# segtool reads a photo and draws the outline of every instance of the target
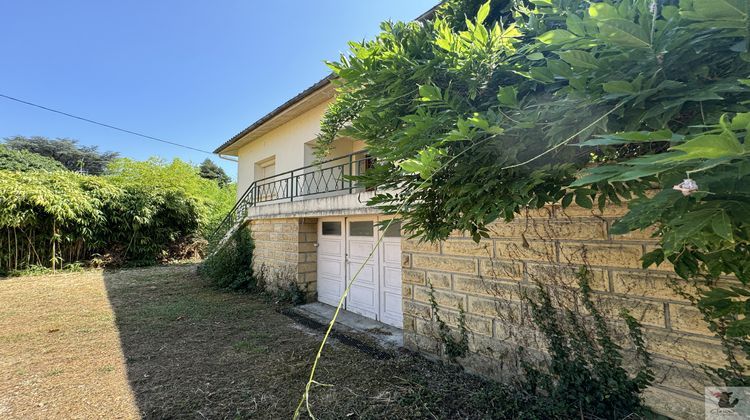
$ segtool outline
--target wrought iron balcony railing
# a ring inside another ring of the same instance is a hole
[[[209,255],[229,235],[233,233],[238,224],[244,221],[248,214],[250,208],[262,203],[271,202],[292,202],[309,196],[347,192],[351,193],[358,189],[356,182],[350,177],[361,175],[374,164],[374,160],[363,151],[360,151],[257,180],[248,187],[232,209],[209,237]]]

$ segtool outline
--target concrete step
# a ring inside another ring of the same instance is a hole
[[[361,341],[360,345],[374,346],[385,352],[393,352],[403,347],[403,330],[354,313],[343,310],[340,311],[333,329],[336,334],[335,338],[342,340],[342,335],[351,340]],[[287,309],[283,312],[288,316],[305,325],[324,332],[333,316],[335,311],[334,307],[320,302],[316,302]],[[361,347],[359,344],[354,347]]]

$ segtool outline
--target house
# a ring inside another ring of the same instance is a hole
[[[365,204],[375,192],[363,190],[345,176],[361,174],[371,162],[362,142],[346,138],[337,139],[329,158],[317,159],[314,152],[314,144],[322,116],[333,97],[334,90],[329,77],[322,80],[276,109],[235,136],[217,149],[216,153],[238,157],[238,203],[249,203],[245,216],[249,219],[256,248],[254,258],[255,272],[262,272],[273,287],[294,282],[312,299],[336,306],[345,288],[345,279],[365,261],[381,233],[376,224],[386,218]],[[400,229],[393,224],[355,283],[345,303],[345,309],[399,328],[403,326],[402,308],[401,255]]]
[[[375,192],[361,188],[347,177],[367,170],[373,162],[362,142],[347,138],[338,139],[329,155],[320,160],[315,157],[314,145],[322,116],[336,93],[328,76],[280,106],[218,147],[216,153],[238,157],[238,205],[231,217],[235,226],[246,220],[255,241],[254,267],[273,288],[293,284],[306,293],[307,299],[336,306],[350,278],[364,265],[344,303],[344,309],[404,330],[405,347],[440,357],[443,349],[436,332],[432,298],[446,323],[455,328],[460,311],[464,311],[469,337],[469,353],[461,363],[470,370],[493,377],[504,376],[509,352],[521,346],[529,353],[544,353],[544,347],[519,297],[519,291],[542,281],[564,294],[575,286],[574,269],[584,263],[591,267],[592,287],[612,321],[623,307],[643,324],[648,346],[654,356],[656,382],[646,393],[646,402],[657,411],[678,418],[696,418],[703,414],[703,387],[710,383],[698,365],[723,366],[722,346],[706,328],[700,313],[669,285],[676,280],[668,263],[649,270],[641,269],[640,258],[656,244],[648,231],[613,237],[609,230],[614,220],[625,213],[625,207],[611,207],[602,212],[575,207],[564,210],[557,206],[527,212],[512,223],[493,222],[489,237],[478,244],[458,231],[443,243],[425,243],[403,237],[397,224],[383,233],[376,225],[388,217],[365,204]]]
[[[382,233],[376,225],[387,217],[365,204],[375,192],[364,190],[344,176],[364,172],[371,162],[362,142],[346,138],[338,139],[330,155],[318,163],[313,149],[321,118],[335,93],[330,77],[320,81],[260,119],[216,149],[216,153],[238,157],[238,210],[249,224],[255,243],[254,266],[274,288],[294,283],[309,299],[336,306],[348,280],[366,259],[381,235],[385,236],[361,271],[345,301],[344,309],[404,330],[405,347],[440,356],[440,344],[435,337],[429,287],[434,288],[433,296],[448,323],[455,325],[459,309],[466,311],[466,324],[470,333],[469,352],[464,364],[476,372],[495,377],[503,375],[497,361],[512,344],[542,350],[514,292],[539,280],[564,287],[572,285],[574,265],[585,262],[592,267],[594,290],[613,307],[608,312],[616,314],[619,308],[627,308],[643,324],[656,361],[658,384],[647,391],[647,402],[656,409],[676,417],[690,417],[702,411],[702,397],[691,390],[705,381],[696,364],[722,365],[721,347],[701,321],[701,314],[669,287],[672,267],[641,270],[639,258],[655,244],[648,231],[613,237],[608,230],[615,218],[624,214],[625,208],[606,209],[605,213],[579,208],[562,209],[556,206],[534,211],[510,223],[493,223],[490,238],[477,243],[457,232],[443,243],[422,243],[402,237],[397,225]]]

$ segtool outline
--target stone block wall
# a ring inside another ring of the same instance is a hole
[[[674,275],[668,263],[651,270],[641,270],[640,257],[655,246],[649,232],[636,232],[618,236],[610,235],[609,229],[616,218],[626,211],[622,208],[608,209],[605,213],[579,208],[548,207],[528,214],[510,223],[496,222],[491,226],[490,237],[476,244],[469,238],[455,233],[447,241],[433,244],[404,239],[402,243],[403,263],[404,340],[407,347],[441,357],[441,349],[429,300],[429,287],[431,283],[441,317],[454,328],[457,324],[459,306],[466,311],[466,325],[469,332],[469,355],[460,362],[471,371],[497,378],[512,374],[514,349],[521,345],[532,355],[544,355],[544,343],[530,318],[528,309],[521,299],[521,291],[534,289],[536,280],[550,286],[559,302],[580,307],[575,291],[577,284],[574,273],[584,263],[591,268],[595,302],[616,327],[620,308],[625,308],[643,324],[648,347],[655,357],[656,383],[646,394],[646,403],[659,412],[678,418],[703,417],[703,387],[709,384],[699,365],[720,366],[724,364],[720,346],[707,329],[698,311],[670,287],[670,281],[689,287]]]
[[[257,219],[250,222],[251,234],[255,244],[253,266],[256,273],[263,276],[270,291],[286,287],[291,283],[295,283],[301,290],[305,292],[307,301],[314,301],[316,297],[317,267],[317,255],[315,245],[317,241],[317,218],[285,218],[283,219]]]

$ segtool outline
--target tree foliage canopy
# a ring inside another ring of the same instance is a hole
[[[694,1],[694,9],[660,4],[652,15],[650,1],[628,0],[616,3],[572,1],[535,2],[548,7],[515,7],[502,19],[489,22],[490,8],[482,8],[474,21],[466,20],[466,29],[455,29],[447,22],[456,20],[454,7],[443,7],[432,22],[384,23],[382,33],[373,41],[350,44],[350,54],[331,66],[339,77],[339,96],[325,118],[320,142],[324,147],[341,131],[366,141],[372,153],[384,163],[363,182],[400,188],[398,195],[381,194],[374,202],[392,209],[406,202],[410,221],[404,227],[431,240],[445,238],[453,228],[470,231],[478,237],[488,223],[500,217],[510,219],[525,206],[537,207],[563,199],[578,170],[589,163],[591,152],[602,154],[601,143],[584,143],[600,134],[640,131],[655,132],[635,145],[626,139],[603,155],[608,161],[663,151],[672,143],[702,130],[693,126],[716,122],[724,112],[738,111],[748,88],[738,80],[747,77],[748,66],[744,58],[745,29],[733,24],[739,15],[715,11],[703,17],[703,1]],[[577,202],[591,208],[590,194],[573,195]],[[633,189],[618,184],[621,193]],[[435,171],[450,160],[450,167]]]
[[[590,207],[631,198],[658,181],[665,190],[657,199],[690,202],[716,199],[715,194],[685,197],[670,188],[690,170],[700,180],[745,157],[744,136],[748,92],[747,14],[731,5],[747,2],[694,0],[678,6],[641,0],[593,3],[567,0],[536,1],[537,7],[518,6],[491,22],[489,3],[479,9],[476,18],[465,22],[466,29],[451,28],[455,1],[439,10],[435,19],[426,22],[386,23],[376,40],[350,44],[350,54],[331,66],[340,78],[338,99],[326,115],[319,143],[324,148],[336,135],[344,133],[366,141],[372,153],[383,163],[361,181],[400,191],[380,194],[372,202],[394,212],[402,204],[409,219],[404,228],[428,239],[444,239],[454,228],[471,232],[477,240],[483,234],[486,224],[498,218],[511,219],[526,206],[537,207],[560,201]],[[581,180],[579,171],[590,165],[592,153],[603,164]],[[726,239],[732,229],[716,226]],[[669,178],[657,179],[669,171]],[[679,245],[669,251],[679,253]]]
[[[424,22],[384,23],[376,40],[350,44],[350,52],[329,65],[338,76],[338,98],[325,115],[318,146],[324,150],[340,133],[364,140],[380,164],[360,181],[381,191],[370,203],[406,216],[405,229],[428,240],[444,239],[455,229],[470,232],[476,241],[486,234],[486,225],[499,218],[511,220],[525,208],[555,203],[593,208],[628,200],[631,211],[613,229],[618,233],[655,225],[661,247],[644,258],[645,266],[668,259],[682,277],[714,279],[723,274],[734,274],[746,285],[750,280],[750,148],[745,141],[750,124],[749,3],[745,0],[606,0],[598,2],[568,0],[492,1],[477,7],[475,0],[452,0],[440,8],[433,19]],[[728,321],[730,336],[748,336],[750,329],[747,289],[715,289],[700,304],[714,315]],[[655,195],[645,195],[647,189],[659,190]]]
[[[12,150],[0,145],[0,170],[15,171],[19,171],[23,172],[30,171],[44,171],[49,172],[67,170],[64,166],[56,160],[24,150]]]
[[[222,187],[231,183],[231,179],[226,173],[223,169],[210,159],[206,158],[199,166],[199,173],[202,178],[213,180],[217,182]]]
[[[71,171],[81,171],[93,175],[100,175],[105,172],[107,164],[119,156],[117,152],[99,152],[97,146],[80,146],[77,140],[64,138],[53,139],[37,136],[28,137],[18,136],[5,138],[5,147],[12,150],[21,151],[26,151],[51,158],[59,162]]]

